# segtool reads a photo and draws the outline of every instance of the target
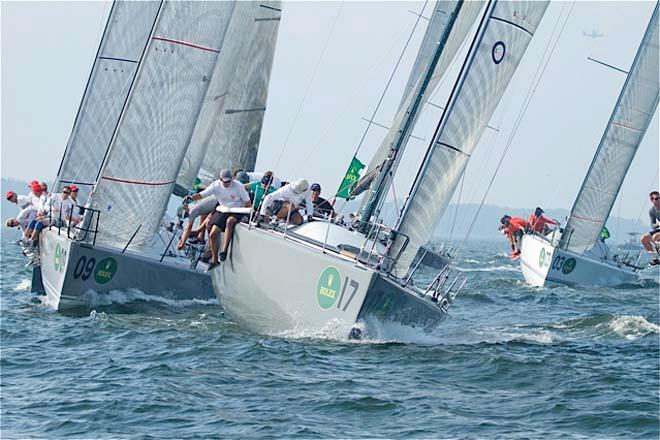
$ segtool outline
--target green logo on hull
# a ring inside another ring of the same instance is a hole
[[[59,244],[57,244],[55,249],[54,258],[54,268],[56,272],[59,272],[62,267],[62,250]]]
[[[112,279],[115,274],[117,269],[117,265],[116,261],[112,258],[106,258],[100,261],[99,261],[95,268],[94,275],[95,281],[99,284],[104,284],[108,282]]]
[[[542,248],[539,255],[539,267],[543,268],[546,259],[546,255],[545,250],[546,249]]]
[[[562,267],[562,273],[564,274],[568,274],[572,272],[575,268],[576,264],[576,262],[575,258],[568,258],[564,263]]]
[[[317,303],[323,309],[329,309],[335,304],[341,291],[341,276],[337,268],[330,266],[323,270],[318,280],[316,293]]]

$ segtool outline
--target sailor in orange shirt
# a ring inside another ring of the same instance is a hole
[[[559,222],[555,220],[547,218],[543,215],[544,211],[541,207],[537,207],[532,215],[531,214],[528,220],[529,226],[532,231],[538,233],[545,235],[551,230],[550,225],[559,226]]]
[[[513,259],[517,259],[520,254],[520,240],[528,226],[528,223],[522,218],[506,215],[501,218],[501,224],[500,228],[501,232],[507,236],[511,249],[510,257]]]

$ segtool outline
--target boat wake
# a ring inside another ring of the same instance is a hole
[[[30,290],[31,288],[31,281],[28,279],[23,279],[13,288],[14,292],[26,292]]]

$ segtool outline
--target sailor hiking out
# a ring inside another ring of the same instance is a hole
[[[300,210],[303,200],[306,207],[314,207],[308,181],[304,179],[299,179],[284,186],[278,190],[266,196],[263,201],[260,211],[260,216],[275,216],[277,220],[284,220],[295,225],[301,225],[304,221],[303,216]],[[313,208],[305,211],[308,220],[312,219]]]
[[[233,175],[230,170],[225,169],[221,171],[219,180],[214,181],[209,187],[197,194],[191,196],[191,199],[197,201],[205,197],[212,196],[216,198],[218,205],[215,212],[212,213],[208,221],[208,226],[210,227],[209,238],[211,253],[211,262],[209,266],[209,270],[218,265],[219,261],[224,261],[226,258],[234,227],[242,215],[232,212],[232,208],[250,207],[251,203],[248,193],[240,182],[233,179]],[[222,250],[218,253],[218,239],[220,232],[224,232]]]

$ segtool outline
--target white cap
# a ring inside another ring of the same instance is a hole
[[[295,193],[300,194],[304,192],[309,189],[309,184],[307,180],[305,179],[299,179],[290,183],[291,187]]]

